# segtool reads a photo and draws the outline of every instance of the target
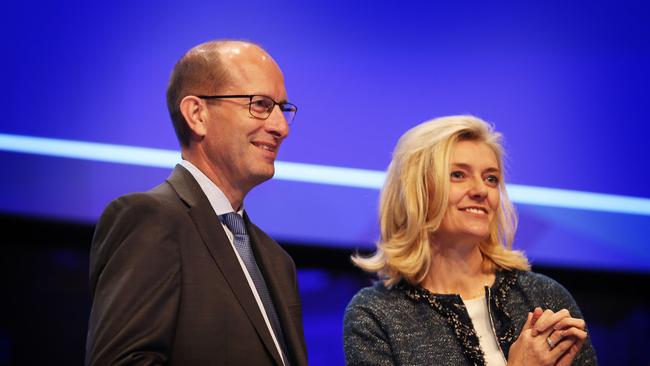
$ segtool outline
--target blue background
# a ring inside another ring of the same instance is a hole
[[[176,60],[191,46],[215,38],[250,39],[264,46],[284,70],[289,97],[300,109],[278,159],[283,161],[377,170],[385,170],[398,137],[412,126],[436,116],[471,113],[491,122],[505,135],[510,183],[621,195],[650,199],[647,108],[650,104],[650,11],[645,1],[622,0],[579,2],[552,1],[519,3],[355,2],[185,1],[94,2],[82,1],[38,2],[28,1],[4,4],[0,20],[0,33],[3,41],[0,133],[177,150],[178,146],[168,117],[164,97],[169,74]],[[169,175],[169,169],[107,163],[0,151],[0,158],[7,178],[0,180],[0,212],[93,223],[110,200],[122,194],[150,189]],[[643,230],[650,226],[650,216],[519,204],[520,227],[515,244],[537,264],[567,267],[650,272],[650,254]],[[280,241],[320,247],[370,249],[377,238],[377,190],[277,180],[272,180],[253,190],[244,203],[253,220]],[[300,272],[305,291],[326,286],[327,273]],[[338,312],[335,318],[321,323],[340,325]]]
[[[508,152],[509,183],[649,198],[646,106],[650,105],[650,12],[643,1],[559,2],[489,5],[480,2],[455,4],[417,3],[354,3],[188,2],[138,2],[121,4],[73,1],[49,3],[27,2],[9,4],[0,21],[4,44],[2,83],[4,90],[1,133],[149,147],[173,150],[178,148],[166,110],[164,94],[170,71],[177,59],[191,46],[213,38],[241,38],[257,41],[267,48],[284,70],[290,99],[301,108],[279,158],[283,161],[367,169],[385,170],[398,137],[417,123],[441,115],[471,113],[492,122],[505,135]],[[0,155],[8,171],[20,170],[16,178],[0,182],[0,211],[93,222],[109,200],[126,192],[148,190],[167,176],[168,169],[39,157],[5,152]],[[377,238],[377,190],[275,180],[255,190],[245,203],[255,221],[280,240],[352,248],[369,248]],[[520,206],[522,226],[516,244],[538,263],[650,271],[650,252],[646,247],[641,228],[650,225],[650,216]]]

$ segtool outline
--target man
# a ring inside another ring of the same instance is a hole
[[[252,223],[243,210],[243,199],[252,188],[273,177],[275,160],[281,143],[288,134],[288,126],[297,108],[288,102],[282,73],[273,59],[257,45],[238,41],[213,41],[195,47],[182,57],[173,70],[167,94],[168,106],[181,147],[183,160],[166,181],[149,192],[133,194],[116,199],[106,209],[97,226],[91,250],[90,273],[92,304],[86,350],[86,364],[257,365],[307,365],[306,352],[301,321],[301,310],[293,261],[276,243]]]

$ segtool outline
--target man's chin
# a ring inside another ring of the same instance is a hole
[[[253,174],[256,185],[258,185],[273,178],[275,171],[273,164],[270,169],[260,169]]]

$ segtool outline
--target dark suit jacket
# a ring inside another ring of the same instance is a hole
[[[186,169],[178,165],[166,181],[149,192],[126,195],[110,203],[97,225],[90,256],[90,286],[92,302],[86,350],[86,364],[255,365],[282,365],[280,357],[230,243],[212,207],[198,184]],[[256,259],[269,287],[285,337],[290,363],[294,366],[307,364],[295,267],[293,261],[281,247],[244,216]]]

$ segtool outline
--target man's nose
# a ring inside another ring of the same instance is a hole
[[[266,121],[265,127],[267,131],[277,137],[282,139],[288,136],[289,132],[289,127],[288,122],[285,117],[281,110],[279,105],[274,106],[274,107]]]

